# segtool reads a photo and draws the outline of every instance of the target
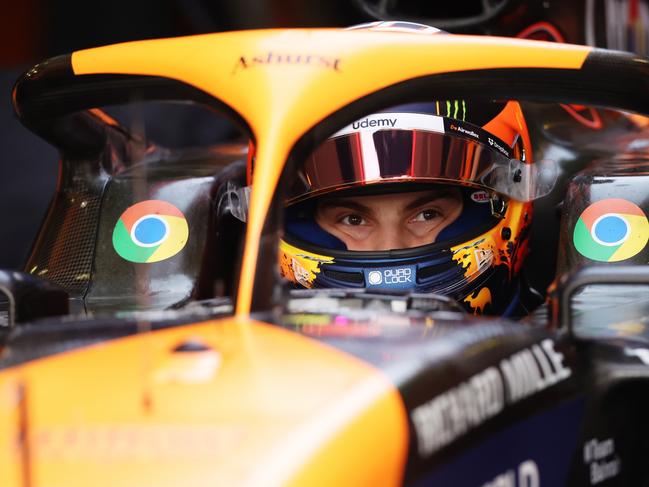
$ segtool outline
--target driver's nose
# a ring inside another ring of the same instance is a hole
[[[375,236],[372,250],[380,251],[385,250],[391,250],[409,248],[417,245],[410,241],[412,240],[403,229],[391,227],[382,227],[380,230]]]

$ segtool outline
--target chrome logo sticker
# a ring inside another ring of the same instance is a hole
[[[615,262],[628,259],[639,253],[646,245],[649,238],[649,223],[642,209],[633,203],[624,199],[612,198],[602,200],[592,204],[583,211],[575,226],[573,236],[573,242],[577,251],[584,256],[590,259],[603,262]]]
[[[182,212],[173,205],[162,200],[148,200],[135,204],[124,211],[114,227],[112,239],[114,249],[125,260],[138,263],[149,263],[161,261],[173,256],[183,249],[188,239],[189,231],[187,222]]]

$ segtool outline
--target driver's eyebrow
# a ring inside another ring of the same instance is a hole
[[[366,213],[371,211],[370,208],[354,201],[341,198],[332,198],[330,199],[325,199],[319,203],[320,209],[345,208],[352,210]]]
[[[372,211],[370,207],[364,205],[354,200],[343,198],[332,198],[328,199],[325,199],[319,203],[319,209],[344,208],[362,213],[369,213]],[[409,211],[437,200],[452,197],[452,193],[447,190],[436,190],[419,197],[407,204],[404,208],[405,211]]]
[[[426,194],[417,198],[406,205],[404,209],[407,211],[415,209],[419,207],[440,199],[448,199],[450,196],[452,199],[452,192],[444,190],[440,190]]]

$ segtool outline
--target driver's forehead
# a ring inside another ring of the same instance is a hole
[[[443,188],[420,191],[390,193],[374,195],[365,195],[345,196],[339,197],[333,196],[322,198],[319,202],[319,207],[335,207],[342,206],[375,208],[376,207],[401,207],[405,208],[417,206],[435,201],[442,201],[448,205],[461,204],[462,197],[459,188]]]

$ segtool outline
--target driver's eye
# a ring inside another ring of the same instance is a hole
[[[433,220],[441,216],[440,212],[433,209],[427,209],[418,213],[412,221],[428,221]]]
[[[429,209],[430,210],[425,210],[421,212],[423,219],[427,220],[431,220],[439,216],[439,212]]]
[[[356,214],[352,214],[346,216],[341,219],[341,222],[348,225],[357,226],[362,224],[363,223],[363,219],[360,215]]]

